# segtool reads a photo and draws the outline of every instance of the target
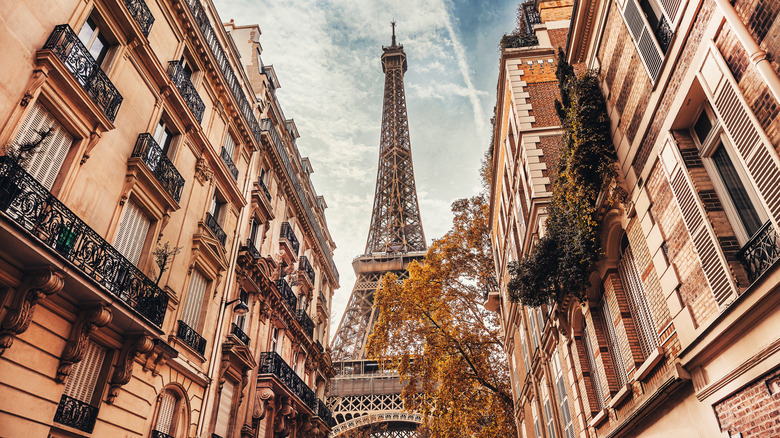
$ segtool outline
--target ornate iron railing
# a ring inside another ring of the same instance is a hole
[[[91,433],[95,425],[98,413],[98,408],[66,395],[62,395],[54,419],[55,422],[80,430],[84,432]]]
[[[146,4],[143,0],[125,0],[124,2],[133,17],[140,27],[144,36],[148,37],[153,24],[155,20],[154,17]]]
[[[174,438],[173,436],[160,431],[154,430],[153,429],[151,436],[151,438]]]
[[[330,427],[334,427],[336,423],[332,415],[332,411],[328,408],[324,402],[318,399],[317,399],[315,415],[319,417]]]
[[[201,123],[205,109],[205,105],[188,76],[182,67],[180,61],[169,61],[168,74],[175,86],[179,91],[186,104],[191,111],[198,122]]]
[[[263,192],[268,200],[270,202],[272,198],[270,193],[265,183],[262,179],[258,178],[257,182]]]
[[[224,163],[225,163],[234,179],[237,181],[239,172],[233,161],[232,157],[228,154],[226,148],[222,147],[220,155]]]
[[[217,221],[211,213],[207,212],[206,217],[205,223],[212,232],[217,240],[224,246],[226,242],[226,234]]]
[[[210,437],[211,438],[222,438],[221,436],[215,433],[212,433]]]
[[[179,320],[178,322],[177,337],[197,352],[202,356],[205,354],[206,340],[197,332],[183,321]]]
[[[315,279],[315,272],[311,264],[306,256],[300,256],[299,259],[299,270],[303,271],[310,281],[313,286]]]
[[[254,260],[258,260],[261,256],[255,244],[251,239],[247,239],[247,240],[246,244],[240,249],[248,251]]]
[[[275,352],[262,352],[260,355],[259,374],[272,374],[282,383],[306,405],[314,412],[316,408],[316,403],[315,394],[282,358]]]
[[[234,72],[229,63],[228,58],[223,50],[199,0],[187,0],[187,4],[213,55],[219,67],[223,74],[244,118],[247,122],[251,131],[255,137],[256,141],[260,144],[260,139],[261,131],[257,121],[252,111],[252,107],[248,101]]]
[[[667,20],[663,14],[662,14],[654,33],[659,46],[664,54],[666,53],[671,43],[672,38],[674,34],[673,30],[670,26]]]
[[[285,279],[279,279],[275,281],[275,283],[277,289],[285,301],[289,305],[291,310],[294,311],[297,307],[297,298],[288,283]]]
[[[292,228],[288,222],[283,222],[281,226],[280,234],[280,238],[285,239],[289,242],[296,256],[297,256],[299,248],[299,242]]]
[[[176,202],[180,201],[182,191],[185,181],[184,179],[154,139],[150,133],[141,133],[138,138],[134,149],[131,156],[141,158],[142,160],[160,183]]]
[[[262,130],[269,133],[275,149],[281,160],[288,176],[292,180],[292,185],[302,205],[307,218],[313,229],[325,257],[331,270],[338,281],[339,277],[338,271],[333,260],[332,253],[328,250],[329,246],[327,245],[317,221],[302,190],[301,185],[292,167],[287,153],[274,125],[271,120],[266,118],[261,121]]]
[[[244,345],[249,346],[250,341],[250,337],[236,324],[232,323],[231,333],[239,339]]]
[[[522,4],[521,7],[522,22],[524,29],[526,35],[534,35],[534,25],[541,24],[541,20],[539,12],[535,3],[535,1],[529,1]]]
[[[752,283],[756,280],[780,258],[780,250],[777,232],[771,222],[767,221],[755,234],[738,253],[737,256],[746,269],[749,281]]]
[[[84,274],[94,280],[156,326],[161,327],[167,309],[168,295],[117,250],[90,227],[8,156],[2,156],[0,160],[0,211],[37,239],[63,256]]]
[[[298,309],[296,312],[296,318],[299,323],[304,331],[311,338],[313,337],[314,327],[314,323],[307,313],[305,309]]]
[[[90,98],[102,111],[105,116],[113,123],[117,114],[123,98],[84,45],[67,23],[55,27],[43,48],[50,50],[55,54],[79,83]]]
[[[316,339],[315,344],[318,350],[322,353],[324,353],[324,347],[320,341],[321,340],[317,340]]]

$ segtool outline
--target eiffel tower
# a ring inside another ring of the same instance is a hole
[[[394,21],[390,47],[384,46],[381,61],[385,78],[380,149],[376,188],[371,222],[365,252],[353,260],[352,265],[357,277],[349,302],[334,338],[332,351],[337,375],[331,382],[329,403],[337,423],[332,432],[331,437],[345,435],[352,430],[370,431],[372,437],[416,437],[416,429],[421,420],[420,415],[403,411],[400,393],[402,388],[397,372],[382,370],[376,362],[366,358],[365,347],[377,316],[377,310],[373,306],[374,295],[384,274],[392,272],[403,278],[408,276],[406,268],[409,263],[423,258],[427,248],[422,227],[414,179],[403,78],[408,66],[403,46],[396,43]]]

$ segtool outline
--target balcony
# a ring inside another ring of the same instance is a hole
[[[314,327],[314,323],[307,313],[305,309],[298,309],[296,312],[296,318],[306,334],[311,338],[313,338]]]
[[[54,419],[55,422],[80,430],[87,433],[91,433],[94,427],[98,413],[98,408],[66,395],[62,395]]]
[[[527,36],[534,35],[534,26],[537,24],[541,24],[541,20],[539,12],[534,1],[528,1],[520,5],[521,11],[521,23],[523,26],[523,30]]]
[[[277,379],[304,404],[309,407],[313,412],[316,408],[315,400],[315,394],[282,358],[275,352],[264,352],[260,354],[259,374],[271,374]]]
[[[227,167],[234,179],[237,181],[239,172],[232,159],[232,158],[224,147],[222,147],[220,155],[223,161]]]
[[[673,30],[670,26],[667,20],[662,13],[659,22],[654,32],[657,41],[663,53],[667,53],[669,47],[674,34]]]
[[[306,280],[310,283],[310,287],[313,287],[315,279],[315,272],[308,259],[306,256],[301,256],[299,259],[299,263],[298,268],[304,275]]]
[[[184,184],[184,179],[153,138],[151,134],[147,133],[141,133],[138,138],[131,157],[135,157],[140,158],[156,178],[169,195],[178,203],[180,200],[182,191]]]
[[[316,340],[315,343],[315,345],[320,352],[320,353],[324,353],[324,347],[320,341],[321,340]]]
[[[249,346],[250,341],[250,337],[236,324],[232,322],[231,330],[231,334],[233,335],[246,346]]]
[[[139,25],[144,36],[148,37],[153,24],[155,20],[154,17],[146,4],[143,0],[123,0],[126,6],[135,20]]]
[[[265,183],[262,179],[258,178],[258,179],[257,183],[260,188],[269,202],[273,199]]]
[[[203,357],[205,354],[206,340],[198,333],[184,322],[180,320],[176,336],[184,343],[190,347]]]
[[[297,298],[293,292],[287,281],[283,279],[275,280],[276,287],[283,299],[290,307],[291,311],[295,311],[297,307]]]
[[[241,247],[240,249],[244,251],[247,251],[251,255],[254,260],[257,260],[261,258],[261,256],[255,244],[251,239],[247,239],[246,244]]]
[[[170,435],[163,432],[157,431],[158,430],[153,430],[151,436],[151,438],[174,438],[174,437]]]
[[[767,221],[755,234],[737,254],[738,258],[744,266],[747,272],[748,278],[751,284],[755,281],[780,258],[780,247],[778,247],[778,237],[777,232],[770,221]]]
[[[333,417],[330,408],[329,410],[323,401],[317,399],[315,415],[319,417],[330,427],[334,427],[336,423]]]
[[[205,105],[197,92],[188,75],[186,74],[179,61],[169,61],[168,74],[175,86],[179,91],[185,103],[190,110],[197,121],[201,123],[205,109]]]
[[[214,235],[215,238],[224,246],[226,242],[226,234],[218,223],[216,219],[211,213],[207,212],[206,217],[205,224]]]
[[[113,123],[117,114],[123,98],[70,26],[66,24],[62,24],[55,27],[52,33],[42,49],[51,50],[78,82],[89,97],[98,107],[108,120]]]
[[[161,327],[167,309],[168,295],[142,272],[23,169],[6,155],[0,158],[0,211],[44,245],[59,253],[84,275],[92,279],[109,292],[157,327]]]
[[[297,257],[299,249],[299,243],[297,238],[294,233],[292,228],[288,222],[283,222],[281,226],[280,235],[280,245],[287,254],[291,260],[295,260]]]

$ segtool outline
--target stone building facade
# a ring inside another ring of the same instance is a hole
[[[562,40],[547,36],[551,23],[535,24],[538,46],[502,50],[493,152],[493,183],[491,197],[492,234],[499,290],[488,296],[485,305],[501,313],[516,399],[516,412],[520,436],[553,437],[683,436],[690,437],[772,437],[780,435],[780,353],[780,315],[777,262],[779,255],[777,231],[780,210],[779,103],[780,9],[776,2],[709,0],[682,2],[659,0],[586,0],[570,4],[571,20],[565,43],[566,56],[576,70],[591,69],[598,73],[611,122],[611,134],[618,158],[619,184],[629,194],[625,203],[601,205],[597,216],[603,253],[593,272],[586,302],[570,301],[528,309],[507,299],[508,263],[522,258],[544,232],[544,206],[550,195],[544,192],[558,150],[532,147],[553,127],[534,127],[536,120],[547,120],[546,93],[525,79],[532,70],[519,67],[541,49]],[[535,6],[541,12],[551,2],[539,1]]]
[[[279,84],[272,67],[261,64],[260,28],[223,24],[211,2],[206,0],[10,2],[0,9],[4,30],[0,38],[0,144],[6,145],[0,163],[0,436],[16,437],[126,436],[131,437],[325,437],[333,421],[323,402],[333,373],[328,344],[330,302],[339,284],[324,212],[327,206],[310,181],[312,164],[298,153],[294,120],[285,118],[274,93]]]

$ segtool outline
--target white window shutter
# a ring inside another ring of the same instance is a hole
[[[71,372],[66,382],[64,390],[64,395],[74,398],[85,403],[91,404],[93,395],[106,353],[106,349],[88,340],[83,359],[79,362],[73,365]]]
[[[207,280],[201,273],[196,270],[193,270],[190,281],[189,289],[182,314],[181,320],[191,328],[197,331],[204,297],[207,286]]]
[[[142,249],[150,227],[151,222],[135,204],[131,202],[127,202],[122,217],[114,246],[121,253],[133,264],[137,264],[140,258]]]
[[[171,428],[176,402],[176,397],[168,391],[164,391],[161,396],[160,403],[160,407],[156,427],[155,425],[155,430],[171,435]]]
[[[230,380],[226,380],[223,385],[220,400],[215,429],[215,433],[221,437],[227,437],[228,429],[228,425],[230,421],[234,391],[234,384]]]
[[[39,131],[50,128],[52,132],[39,149],[33,154],[25,166],[27,171],[49,191],[52,187],[68,151],[73,142],[73,138],[64,128],[44,107],[41,103],[36,102],[21,127],[14,142],[15,145],[36,141],[40,138]]]

